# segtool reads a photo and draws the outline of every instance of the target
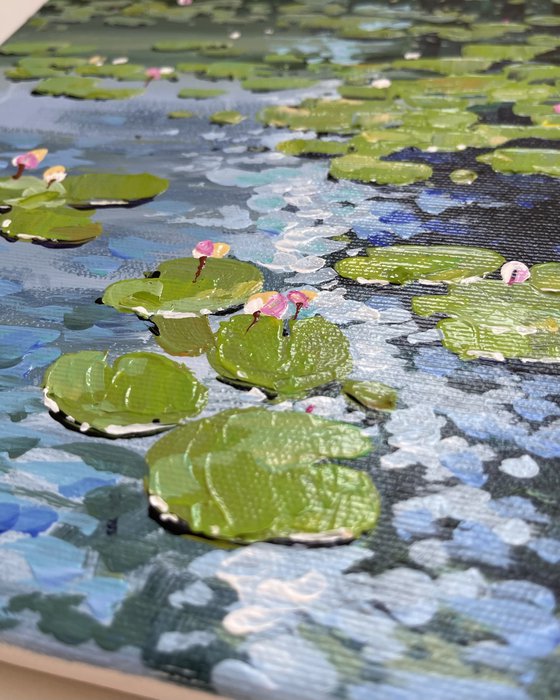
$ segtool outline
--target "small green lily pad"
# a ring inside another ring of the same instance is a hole
[[[151,330],[154,334],[159,345],[169,354],[177,356],[197,356],[208,351],[214,344],[214,337],[208,321],[208,316],[201,316],[182,318],[167,318],[163,316],[155,315],[150,319],[154,326]]]
[[[307,155],[316,156],[334,156],[343,155],[347,153],[349,147],[348,143],[339,141],[329,141],[317,139],[295,139],[284,141],[277,145],[277,150],[288,155],[299,156]]]
[[[514,44],[510,45],[498,44],[470,44],[463,46],[462,51],[463,56],[469,58],[479,58],[488,59],[494,61],[520,61],[525,60],[530,61],[536,56],[547,51],[547,47],[532,46],[525,44]]]
[[[494,171],[502,173],[540,174],[560,178],[560,150],[546,149],[514,148],[508,149],[499,149],[487,154],[477,157],[478,161],[490,165]]]
[[[184,88],[179,91],[178,97],[184,99],[208,99],[219,96],[225,94],[226,91],[221,89],[214,89],[192,88]]]
[[[302,89],[311,87],[317,83],[314,80],[302,77],[280,77],[265,76],[267,77],[252,76],[242,80],[241,84],[243,88],[252,92],[267,92]]]
[[[78,99],[87,99],[104,101],[111,100],[128,99],[142,93],[143,89],[121,89],[105,88],[100,85],[98,80],[93,78],[79,77],[55,77],[45,79],[38,83],[33,90],[33,94],[42,95],[49,95],[58,97],[63,96]]]
[[[184,365],[180,365],[161,355],[142,352],[125,354],[116,359],[112,366],[107,361],[107,355],[97,351],[84,351],[63,355],[47,370],[43,382],[45,403],[52,413],[69,427],[77,428],[84,433],[113,438],[153,434],[169,429],[184,419],[197,415],[207,402],[207,391]]]
[[[147,458],[150,470],[148,489],[151,504],[160,514],[162,521],[181,525],[191,533],[242,544],[266,540],[295,542],[314,545],[346,542],[373,528],[379,516],[380,502],[378,493],[367,473],[334,464],[328,460],[349,460],[367,453],[371,448],[370,440],[356,427],[301,413],[289,412],[272,412],[258,408],[228,411],[179,427],[161,439],[148,451]]]
[[[449,176],[452,181],[456,184],[464,184],[468,185],[474,183],[478,177],[477,172],[467,169],[458,169],[451,172]]]
[[[247,117],[243,116],[240,112],[233,110],[226,110],[217,112],[211,115],[210,120],[211,123],[219,125],[236,125],[244,121]]]
[[[42,54],[51,52],[55,52],[62,48],[71,46],[68,42],[45,41],[43,42],[12,42],[4,44],[0,47],[0,54],[5,55],[21,55],[25,56],[38,54]]]
[[[471,284],[453,286],[448,294],[416,297],[412,301],[413,311],[422,316],[444,314],[451,317],[438,322],[437,326],[442,333],[444,345],[464,360],[483,358],[501,361],[511,358],[527,361],[560,362],[560,306],[557,295],[540,291],[529,283],[506,285],[502,281],[484,280]]]
[[[196,116],[193,112],[186,110],[177,110],[168,113],[168,119],[188,119],[192,118]]]
[[[40,207],[29,209],[14,207],[8,213],[0,214],[0,234],[6,239],[12,241],[27,241],[49,247],[69,247],[80,246],[93,240],[102,233],[102,224],[91,221],[91,212],[82,212],[64,208],[50,208]]]
[[[406,185],[427,180],[432,176],[432,168],[425,164],[402,161],[389,162],[380,160],[374,157],[358,154],[349,154],[332,160],[329,173],[333,178],[355,180],[368,183]]]
[[[554,262],[534,265],[531,269],[531,284],[542,292],[560,292],[560,263]]]
[[[343,393],[353,401],[370,410],[391,411],[396,408],[398,395],[395,389],[381,382],[369,381],[359,381],[347,380],[342,387]]]
[[[461,246],[439,246],[398,245],[394,246],[365,249],[368,257],[360,256],[346,258],[334,264],[336,271],[343,277],[355,280],[363,284],[396,284],[400,285],[416,281],[427,284],[442,283],[455,283],[469,281],[477,277],[491,273],[501,267],[505,260],[501,255],[489,249]]]
[[[475,57],[471,58],[461,57],[447,57],[443,58],[421,58],[414,60],[397,60],[392,63],[393,67],[397,69],[426,71],[450,75],[456,75],[471,74],[486,70],[492,65],[492,60],[484,57]]]
[[[344,379],[353,368],[347,339],[336,325],[318,316],[307,319],[289,322],[289,336],[284,335],[284,326],[282,321],[273,317],[264,316],[248,331],[254,317],[240,314],[221,324],[216,337],[215,346],[208,352],[208,361],[221,378],[241,386],[257,386],[273,397],[294,397],[303,396],[310,390],[328,383]]]
[[[206,315],[240,306],[251,296],[262,289],[263,277],[258,268],[253,264],[230,259],[209,258],[196,282],[193,281],[199,265],[199,260],[191,258],[183,258],[165,262],[160,265],[154,276],[146,279],[132,279],[119,281],[109,286],[103,296],[103,303],[112,306],[121,312],[134,313],[143,318],[149,318],[156,315],[172,318],[186,318],[202,315]]]

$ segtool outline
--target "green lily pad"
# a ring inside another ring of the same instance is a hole
[[[232,45],[226,42],[206,40],[187,39],[189,40],[167,41],[158,42],[152,46],[154,51],[163,52],[199,52],[210,49],[221,49],[228,48]]]
[[[542,292],[560,292],[560,263],[552,262],[534,265],[531,269],[531,284]]]
[[[285,68],[296,68],[306,66],[306,59],[304,55],[299,53],[291,52],[282,54],[278,53],[268,54],[264,56],[264,62],[270,64],[277,66],[281,66]]]
[[[500,281],[483,280],[472,284],[452,287],[448,295],[414,297],[412,304],[414,312],[422,316],[444,314],[451,317],[438,322],[437,326],[443,334],[443,344],[462,359],[487,358],[501,361],[511,358],[533,361],[560,362],[560,306],[556,295],[543,292],[528,283],[507,285]]]
[[[305,77],[273,77],[269,76],[265,77],[253,76],[242,80],[241,84],[244,89],[254,92],[269,92],[294,89],[301,89],[311,87],[316,84],[316,81]]]
[[[162,521],[183,525],[187,531],[203,536],[245,544],[265,540],[298,542],[308,544],[334,544],[348,541],[373,528],[377,521],[380,508],[379,495],[368,475],[363,472],[334,464],[328,460],[352,459],[367,453],[371,447],[369,439],[355,427],[302,413],[269,411],[257,408],[227,411],[180,427],[163,437],[148,451],[147,458],[150,470],[148,490],[152,507],[159,511]]]
[[[177,110],[168,113],[168,119],[187,119],[192,118],[196,116],[193,112],[186,110]]]
[[[12,241],[28,241],[48,247],[72,247],[82,245],[93,240],[102,233],[102,224],[90,221],[91,212],[82,212],[71,209],[37,207],[32,209],[14,207],[8,213],[0,214],[0,234],[6,239]]]
[[[474,183],[478,177],[477,172],[467,169],[458,169],[451,172],[449,176],[452,181],[457,184],[464,184],[468,185]]]
[[[167,179],[162,178],[146,173],[129,175],[108,173],[91,173],[82,175],[67,177],[63,182],[68,202],[71,206],[80,208],[116,206],[126,206],[132,204],[138,204],[149,200],[166,191],[169,183]]]
[[[42,54],[50,52],[55,52],[59,49],[70,46],[69,42],[45,41],[43,42],[14,42],[3,44],[0,48],[0,54],[7,55],[22,55],[24,56],[38,54]]]
[[[78,99],[87,99],[103,101],[117,99],[127,99],[143,93],[143,89],[122,89],[104,88],[99,85],[99,81],[93,78],[79,77],[55,77],[42,80],[33,90],[33,94],[41,95],[62,96]]]
[[[506,70],[508,77],[518,80],[530,82],[550,81],[560,79],[560,66],[552,64],[527,63],[529,64],[520,64],[511,66]]]
[[[270,67],[257,63],[226,61],[220,61],[209,64],[205,68],[206,77],[214,79],[232,79],[244,80],[256,76],[266,74],[270,71]]]
[[[128,64],[116,65],[108,64],[100,66],[92,65],[86,65],[78,67],[75,72],[81,76],[97,78],[109,78],[120,81],[137,81],[146,82],[146,68],[142,65],[127,63]],[[172,74],[163,76],[166,79],[177,77]]]
[[[519,148],[511,148],[509,149],[499,149],[481,156],[476,157],[478,161],[490,165],[495,172],[505,173],[541,174],[553,177],[560,177],[560,150]]]
[[[215,346],[208,352],[208,361],[221,378],[241,386],[257,386],[273,397],[291,397],[303,396],[310,390],[328,383],[344,379],[353,368],[347,339],[337,326],[318,316],[307,319],[289,322],[290,335],[284,335],[284,321],[272,317],[264,316],[248,331],[254,317],[240,314],[221,324],[217,334]]]
[[[448,109],[425,109],[421,111],[407,113],[402,116],[403,127],[404,131],[410,128],[419,130],[424,129],[433,129],[456,130],[465,129],[479,121],[477,115],[473,112]]]
[[[363,284],[404,284],[416,281],[426,284],[470,282],[474,278],[494,272],[505,262],[503,256],[489,249],[461,246],[440,246],[399,245],[386,247],[366,248],[367,257],[362,256],[350,257],[337,262],[334,267],[340,276],[355,280]]]
[[[214,344],[214,337],[207,316],[199,316],[187,318],[169,318],[157,315],[150,318],[154,326],[151,330],[154,334],[158,343],[167,353],[177,356],[197,356],[208,351]]]
[[[65,204],[65,191],[61,183],[54,183],[47,189],[46,183],[41,178],[25,175],[16,180],[11,177],[5,178],[0,178],[0,209],[7,209],[14,206],[21,206],[24,208],[33,208],[40,204],[41,197],[46,206],[53,205]]]
[[[463,56],[469,58],[479,58],[488,59],[494,61],[516,61],[525,60],[530,61],[536,56],[547,51],[547,47],[532,46],[525,44],[514,44],[510,45],[496,44],[470,44],[463,46],[462,51]]]
[[[336,179],[342,179],[357,180],[363,182],[382,184],[406,185],[427,180],[432,176],[432,168],[428,165],[403,161],[387,162],[370,156],[357,154],[349,154],[332,160],[329,174]]]
[[[359,381],[347,380],[342,387],[343,393],[353,401],[370,410],[390,411],[396,409],[398,395],[395,389],[387,385],[380,382],[368,381]]]
[[[210,120],[211,123],[219,125],[236,125],[244,121],[247,117],[243,116],[240,112],[233,110],[223,110],[215,113],[211,115]]]
[[[189,73],[205,73],[211,64],[196,62],[182,62],[177,64],[175,68],[178,72]]]
[[[69,427],[78,428],[80,432],[114,438],[153,434],[169,429],[184,420],[199,414],[207,401],[207,391],[184,365],[180,365],[161,355],[142,352],[125,354],[116,359],[112,366],[107,361],[107,355],[97,351],[84,351],[63,355],[50,366],[43,379],[45,403],[52,413]]]
[[[263,278],[258,268],[250,263],[227,259],[209,258],[197,282],[193,281],[199,264],[198,260],[191,258],[183,258],[162,263],[156,272],[157,276],[145,279],[131,279],[117,282],[106,288],[102,302],[126,313],[134,313],[144,318],[149,318],[155,315],[164,316],[168,318],[188,318],[194,316],[205,315],[241,306],[251,295],[261,291],[263,284]]]
[[[178,97],[182,99],[207,99],[219,96],[225,94],[226,91],[221,89],[214,89],[192,88],[184,88],[179,91]]]
[[[39,57],[33,56],[19,60],[16,66],[5,71],[5,76],[11,80],[30,80],[54,77],[64,76],[72,70],[87,63],[86,59],[74,57],[42,56]]]
[[[452,57],[448,58],[421,58],[414,60],[397,60],[392,63],[393,67],[398,69],[426,71],[450,75],[459,75],[475,73],[486,70],[492,65],[492,60],[485,58],[477,58]]]
[[[388,89],[379,88],[367,86],[344,85],[338,88],[338,92],[344,99],[369,100],[383,100],[387,99]]]
[[[347,153],[349,147],[348,143],[337,141],[327,141],[316,139],[295,139],[286,141],[276,145],[278,150],[288,155],[299,156],[307,155],[318,156],[331,156],[342,155]]]

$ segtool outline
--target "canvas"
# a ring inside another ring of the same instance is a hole
[[[51,655],[247,700],[546,700],[560,696],[558,594],[560,462],[560,244],[557,203],[560,195],[560,4],[547,0],[496,2],[264,0],[52,0],[0,50],[0,316],[0,642]]]

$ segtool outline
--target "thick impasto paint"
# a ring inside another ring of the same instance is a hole
[[[560,4],[551,0],[496,2],[364,2],[205,0],[52,0],[0,52],[0,316],[0,640],[54,655],[157,677],[247,700],[547,700],[558,695],[560,628],[558,617],[560,414],[560,240],[556,205],[560,194]]]

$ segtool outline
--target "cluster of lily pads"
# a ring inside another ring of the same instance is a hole
[[[63,165],[53,166],[45,170],[41,177],[25,174],[29,171],[37,169],[47,155],[47,149],[36,149],[14,157],[12,163],[17,169],[14,175],[0,178],[0,235],[10,242],[27,241],[49,247],[73,247],[82,245],[93,240],[102,233],[102,225],[91,220],[96,208],[111,206],[130,206],[140,204],[153,198],[167,189],[168,181],[150,174],[127,175],[104,173],[92,173],[81,175],[69,175]]]
[[[63,355],[47,371],[44,378],[44,402],[54,417],[69,428],[94,437],[120,438],[154,434],[173,429],[147,452],[149,502],[162,523],[184,532],[240,543],[267,539],[326,545],[350,540],[375,525],[379,510],[379,498],[372,480],[363,472],[331,461],[355,459],[371,450],[370,442],[357,427],[320,418],[307,412],[276,410],[271,407],[232,410],[192,421],[206,407],[208,391],[184,365],[160,354],[145,352],[128,353],[110,362],[107,353],[85,351]],[[346,337],[336,325],[317,315],[309,315],[316,293],[309,290],[263,291],[263,275],[254,264],[227,258],[229,245],[201,240],[190,257],[167,261],[141,278],[115,282],[106,289],[100,302],[149,321],[156,340],[168,356],[195,356],[204,353],[219,379],[237,388],[256,391],[269,403],[300,399],[331,385],[339,387],[353,407],[368,411],[389,411],[396,407],[396,391],[382,383],[347,380],[353,366]],[[212,330],[210,317],[242,309]]]
[[[336,263],[335,268],[342,277],[364,284],[385,285],[390,284],[403,285],[415,282],[427,285],[448,285],[448,294],[419,296],[412,298],[412,310],[420,316],[446,315],[445,319],[438,321],[437,326],[442,335],[444,345],[462,359],[487,358],[496,360],[517,359],[525,361],[560,362],[560,263],[552,262],[537,264],[530,268],[518,261],[507,262],[500,254],[488,249],[472,247],[435,245],[429,246],[400,245],[389,247],[367,248],[365,256],[348,257]],[[502,280],[482,279],[499,270]]]

